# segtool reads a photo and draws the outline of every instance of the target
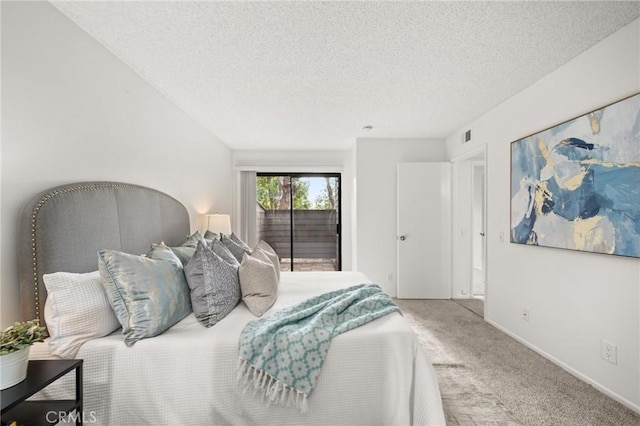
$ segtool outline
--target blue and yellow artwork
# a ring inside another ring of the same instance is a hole
[[[640,257],[640,93],[620,101],[517,141],[511,143],[511,243],[525,244],[634,257]]]

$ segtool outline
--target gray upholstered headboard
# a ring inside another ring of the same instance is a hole
[[[58,272],[84,273],[94,271],[98,268],[97,251],[102,248],[117,250],[134,254],[148,253],[151,243],[163,241],[168,245],[181,245],[190,231],[189,216],[185,207],[175,199],[159,191],[132,184],[113,182],[82,182],[55,187],[37,195],[25,206],[21,216],[19,246],[19,269],[23,318],[27,320],[38,318],[44,326],[43,314],[46,291],[42,278],[43,274]]]

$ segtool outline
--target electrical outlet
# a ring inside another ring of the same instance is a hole
[[[614,344],[605,340],[601,340],[601,357],[605,360],[613,364],[617,365],[617,345]]]
[[[525,308],[525,309],[522,310],[521,315],[521,319],[525,321],[529,321],[530,316],[529,314],[529,310]]]
[[[392,283],[394,278],[393,274],[394,273],[388,273],[387,278],[388,282]]]

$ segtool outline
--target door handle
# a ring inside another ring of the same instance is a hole
[[[406,236],[403,235],[399,237],[400,241],[404,241],[406,240]]]
[[[481,236],[485,236],[485,233],[484,232],[480,232],[479,235]]]

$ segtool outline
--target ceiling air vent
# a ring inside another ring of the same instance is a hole
[[[463,139],[463,143],[469,143],[467,142],[471,141],[471,131],[469,128],[464,134]]]

